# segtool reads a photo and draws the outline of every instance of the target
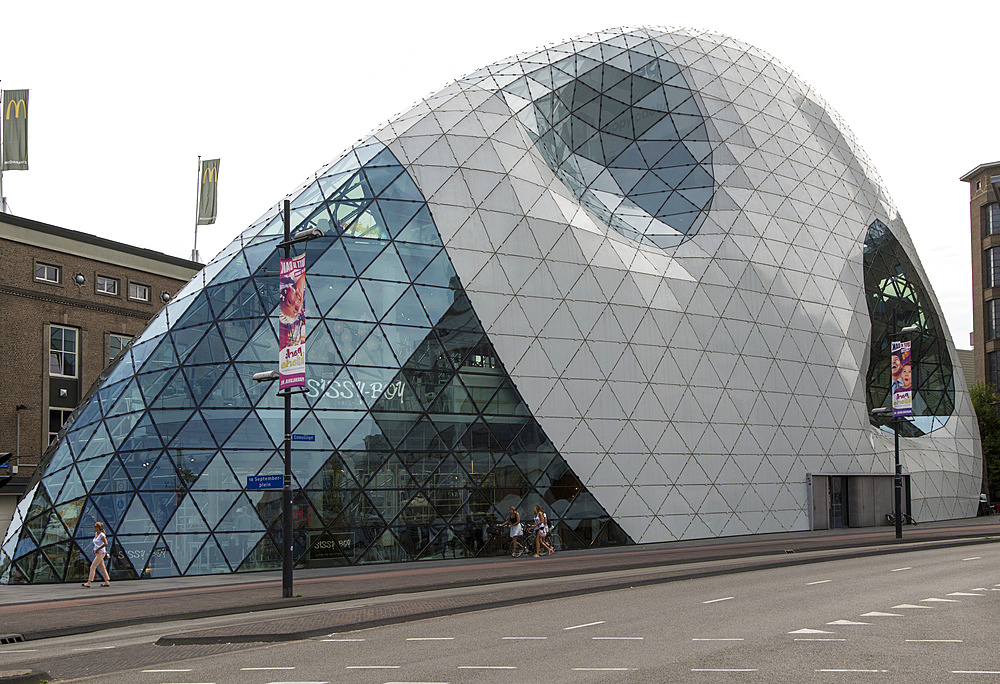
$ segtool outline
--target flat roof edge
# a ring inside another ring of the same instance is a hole
[[[201,263],[169,255],[156,251],[127,244],[85,233],[29,219],[6,213],[0,213],[0,223],[7,223],[25,229],[118,251],[188,269],[199,271],[205,266]]]

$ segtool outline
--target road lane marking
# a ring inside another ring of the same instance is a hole
[[[892,609],[931,609],[931,606],[922,606],[911,604],[900,604],[892,607]]]
[[[815,585],[832,582],[833,581],[828,579],[826,580],[822,580],[810,582],[807,583],[807,586],[811,585]]]
[[[692,668],[690,672],[757,672],[757,669],[745,668]]]
[[[959,602],[958,600],[952,599],[947,599],[937,598],[931,597],[933,598],[926,598],[921,600],[921,602]]]
[[[815,672],[820,673],[887,673],[889,670],[869,669],[816,669]]]
[[[916,643],[963,643],[963,640],[959,639],[906,639],[905,642]]]
[[[242,671],[271,671],[273,670],[288,671],[297,669],[293,666],[289,667],[279,667],[244,667],[239,669]]]
[[[733,596],[726,597],[704,601],[703,600],[703,604],[709,604],[726,601],[732,600],[736,597]]]
[[[794,638],[794,641],[813,642],[842,642],[847,640],[844,638]]]
[[[722,642],[729,641],[743,641],[743,638],[692,638],[692,641],[724,641]]]
[[[788,632],[788,634],[829,634],[834,633],[829,631],[821,630],[806,628],[802,629]]]
[[[982,596],[982,594],[971,593],[965,592],[953,592],[946,595],[949,596]]]
[[[982,558],[983,557],[976,556],[978,557],[974,557],[964,558],[962,560],[963,562],[966,561],[978,560]]]
[[[517,669],[516,666],[458,666],[458,669],[471,670],[512,670]]]
[[[836,620],[825,624],[830,625],[869,625],[872,623],[854,621],[846,620]]]
[[[605,636],[596,636],[591,639],[598,640],[643,640],[645,637],[627,637]]]
[[[874,611],[867,613],[863,614],[862,617],[879,617],[902,616],[901,614],[880,612],[876,611]]]
[[[114,646],[99,646],[95,647],[89,647],[77,648],[71,649],[74,651],[82,651],[105,650],[110,650],[114,648]]]
[[[565,631],[572,630],[586,627],[599,625],[601,624],[605,624],[605,621],[598,621],[596,622],[589,623],[568,627],[562,629]]]
[[[193,669],[151,669],[147,670],[141,670],[141,673],[178,673],[191,672]]]
[[[633,671],[638,668],[616,667],[594,667],[592,668],[573,668],[573,671],[582,671],[580,672],[589,671]]]
[[[400,669],[401,666],[375,665],[364,665],[360,666],[346,666],[346,669]]]
[[[547,636],[506,636],[501,638],[504,640],[543,640],[547,639]]]
[[[38,649],[18,649],[16,650],[0,650],[0,654],[15,653],[24,653],[37,652]]]
[[[366,640],[363,638],[328,638],[320,640],[323,642],[363,642]]]
[[[892,570],[890,571],[892,572],[899,572],[903,571],[910,570],[913,568],[908,566],[906,567],[897,568]]]
[[[406,641],[445,641],[454,640],[454,637],[423,637],[419,638],[407,638]]]
[[[988,674],[995,675],[1000,674],[1000,671],[967,671],[960,670],[956,671],[951,671],[952,674]]]

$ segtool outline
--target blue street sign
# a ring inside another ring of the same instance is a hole
[[[246,490],[279,490],[283,488],[283,475],[279,474],[275,475],[247,476]]]
[[[298,441],[315,442],[315,434],[292,434],[292,442]]]

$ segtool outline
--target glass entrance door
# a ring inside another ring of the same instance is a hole
[[[829,499],[830,503],[829,518],[829,522],[830,528],[840,528],[848,526],[847,491],[847,476],[831,476],[829,479]]]

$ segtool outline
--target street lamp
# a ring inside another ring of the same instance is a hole
[[[15,406],[16,418],[16,444],[15,461],[12,468],[12,473],[17,473],[17,468],[19,464],[20,452],[20,430],[21,412],[25,410],[30,410],[30,407],[24,404],[19,404]]]
[[[280,389],[277,394],[283,397],[284,405],[284,470],[282,492],[282,598],[291,598],[293,594],[293,559],[292,504],[292,462],[291,445],[292,441],[291,410],[291,395],[306,392],[305,387]],[[283,206],[284,240],[276,246],[282,249],[285,260],[291,257],[290,250],[292,245],[323,237],[325,232],[316,227],[301,230],[292,235],[290,231],[290,200],[284,199]],[[279,380],[280,374],[277,370],[257,372],[251,378],[256,382],[273,382]]]
[[[895,466],[894,489],[894,503],[895,535],[896,539],[902,539],[902,471],[900,459],[899,437],[898,422],[899,418],[894,415],[892,408],[884,407],[872,409],[871,414],[881,416],[890,416],[894,435],[894,456]],[[915,333],[921,332],[922,328],[918,325],[909,325],[896,332],[897,318],[897,313],[894,309],[892,320],[893,331],[888,335],[890,339],[906,336]],[[890,378],[890,400],[892,396],[891,376]]]

